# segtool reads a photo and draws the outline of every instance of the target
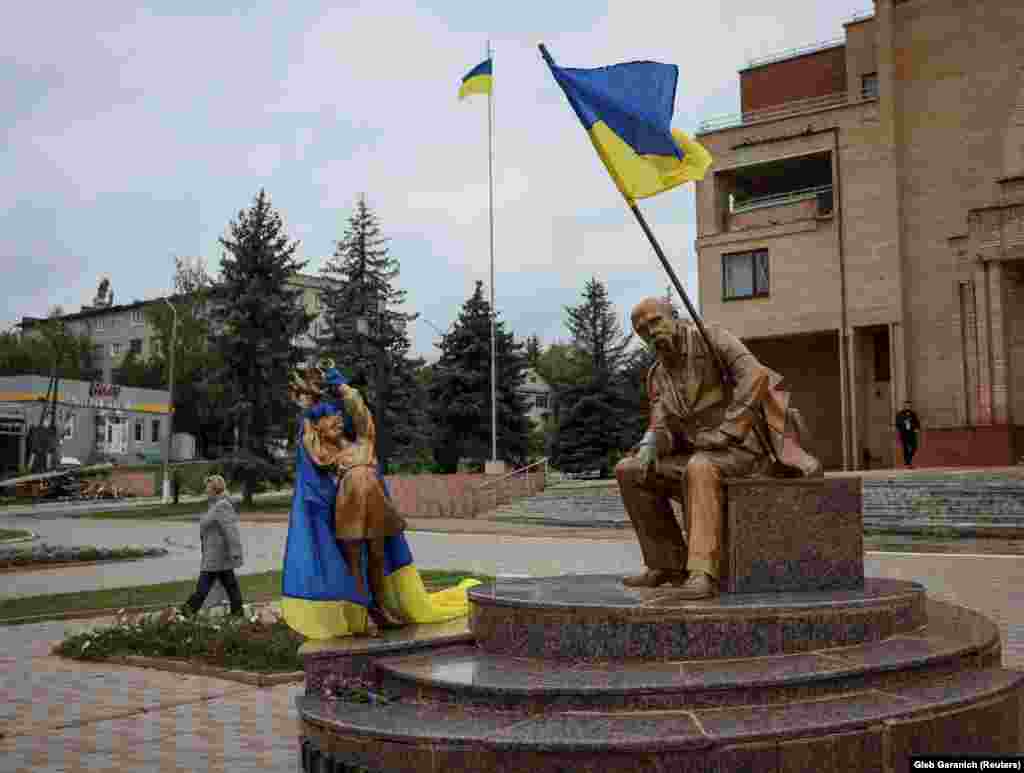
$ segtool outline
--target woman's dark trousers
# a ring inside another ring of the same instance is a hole
[[[204,571],[200,573],[196,589],[185,605],[194,613],[198,612],[216,581],[220,581],[228,595],[230,603],[232,615],[243,615],[243,603],[239,583],[232,569],[221,571]]]

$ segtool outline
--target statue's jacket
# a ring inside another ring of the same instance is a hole
[[[654,433],[659,457],[685,455],[704,450],[750,454],[759,460],[759,472],[771,472],[768,444],[779,461],[794,474],[813,475],[820,473],[821,464],[801,447],[782,376],[761,364],[740,340],[719,325],[707,324],[706,332],[722,363],[732,374],[734,384],[724,383],[717,364],[700,332],[693,323],[677,321],[676,348],[684,354],[681,368],[674,372],[659,361],[648,372],[647,391],[651,401],[650,432]],[[702,447],[701,432],[725,435],[726,445]]]

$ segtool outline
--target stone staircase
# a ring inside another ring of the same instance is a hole
[[[488,516],[495,520],[577,527],[626,527],[629,523],[619,493],[617,482],[612,479],[584,484],[562,484],[550,487],[540,494],[518,500],[499,507]]]
[[[1024,533],[1024,470],[1022,475],[950,472],[939,474],[916,473],[881,477],[870,475],[863,478],[863,516],[865,530],[900,534],[972,534],[980,536],[1018,536]],[[540,494],[511,502],[492,511],[488,516],[494,520],[574,527],[628,527],[629,523],[614,479],[583,483],[561,484],[550,487]]]
[[[914,533],[930,530],[996,535],[1024,530],[1024,478],[1004,475],[950,473],[942,475],[912,475],[882,478],[864,478],[863,483],[863,512],[865,529],[871,530]]]

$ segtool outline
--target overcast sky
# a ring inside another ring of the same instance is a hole
[[[60,304],[72,312],[91,300],[101,275],[110,275],[117,304],[162,295],[170,289],[174,255],[202,256],[215,274],[222,254],[217,238],[263,186],[314,274],[340,236],[356,197],[364,191],[402,265],[399,285],[408,291],[408,307],[426,320],[412,325],[414,351],[433,360],[438,335],[427,322],[446,329],[478,279],[488,282],[487,97],[456,100],[461,77],[483,59],[488,37],[495,51],[495,246],[497,309],[519,339],[537,333],[544,343],[566,338],[563,306],[577,303],[584,281],[593,274],[606,283],[623,319],[641,296],[663,292],[668,280],[535,48],[542,39],[562,66],[593,67],[641,58],[674,63],[680,70],[673,125],[692,133],[702,118],[739,111],[738,70],[751,57],[841,36],[852,13],[871,9],[870,0],[733,0],[729,3],[603,2],[317,2],[313,0],[238,5],[212,0],[140,4],[112,0],[92,3],[35,1],[8,6],[0,34],[0,119],[6,139],[0,146],[0,259],[7,305],[2,327]],[[696,303],[694,186],[687,185],[640,204]]]

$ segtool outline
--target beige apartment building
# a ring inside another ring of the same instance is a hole
[[[1013,464],[1024,454],[1024,4],[1020,0],[876,0],[874,11],[845,23],[844,38],[754,61],[740,71],[741,114],[703,121],[697,135],[715,161],[697,190],[697,241],[701,306],[706,319],[732,329],[766,364],[784,374],[814,434],[813,447],[830,469],[902,466],[893,419],[905,399],[911,399],[924,427],[915,466]]]
[[[77,335],[87,335],[92,339],[94,363],[103,371],[103,382],[112,383],[112,373],[130,351],[147,359],[159,345],[157,331],[147,319],[146,308],[154,304],[165,304],[164,298],[136,301],[126,304],[114,305],[109,296],[105,298],[98,296],[92,305],[83,305],[79,312],[66,314],[60,318],[69,331]],[[321,296],[331,281],[317,275],[295,274],[288,283],[294,289],[302,289],[301,301],[307,312],[316,315],[307,333],[298,337],[295,344],[312,353],[314,347],[313,337],[322,331],[324,306]],[[46,319],[24,317],[20,325],[24,334],[32,335],[36,327]]]

